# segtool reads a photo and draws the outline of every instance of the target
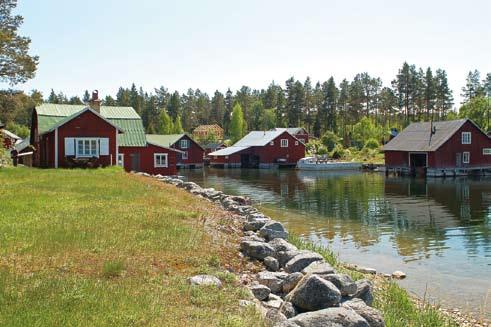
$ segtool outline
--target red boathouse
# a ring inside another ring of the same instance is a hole
[[[289,133],[294,136],[300,141],[305,144],[307,144],[309,141],[309,135],[306,129],[302,127],[296,127],[292,128],[276,128],[272,130],[281,131],[285,131],[285,130]]]
[[[114,165],[120,165],[127,171],[138,171],[153,174],[170,175],[177,174],[176,166],[177,150],[147,143],[145,132],[140,116],[130,107],[101,106],[97,91],[94,91],[89,105],[42,104],[33,110],[30,144],[34,146],[33,166],[47,168],[94,167],[104,167]]]
[[[272,131],[253,131],[240,140],[232,146],[210,153],[210,165],[228,168],[272,168],[280,166],[295,166],[298,161],[305,156],[305,144],[300,141],[294,136],[284,130],[276,130]]]
[[[461,119],[461,120],[430,122],[412,123],[384,146],[385,164],[388,173],[393,172],[399,174],[423,174],[434,177],[465,175],[472,173],[482,174],[491,171],[491,140],[471,119]]]
[[[176,164],[178,168],[202,168],[204,164],[204,149],[187,134],[183,133],[184,134],[172,134],[168,135],[148,134],[146,136],[148,142],[153,144],[178,150],[177,160]]]

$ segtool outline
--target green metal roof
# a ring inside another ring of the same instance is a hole
[[[170,147],[186,134],[174,134],[164,135],[152,134],[148,134],[147,133],[146,138],[148,142],[156,145],[166,147]]]
[[[116,126],[123,130],[123,134],[118,134],[118,146],[146,146],[145,130],[141,118],[132,107],[123,107],[101,106],[100,115]],[[36,107],[38,122],[38,130],[39,134],[43,134],[54,127],[72,119],[78,113],[88,107],[83,105],[49,104],[43,104]]]

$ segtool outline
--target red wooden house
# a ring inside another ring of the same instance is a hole
[[[7,130],[0,127],[0,132],[3,139],[3,146],[4,148],[9,150],[13,149],[16,144],[22,141],[22,138]]]
[[[275,130],[273,131],[252,131],[242,139],[230,147],[213,152],[209,154],[211,165],[225,167],[262,168],[271,168],[281,166],[295,166],[298,161],[305,156],[305,144],[289,133],[285,130]]]
[[[30,142],[36,150],[33,157],[33,166],[49,168],[88,167],[102,167],[114,165],[120,165],[128,171],[139,171],[154,174],[171,175],[176,173],[177,150],[165,147],[147,143],[145,132],[140,116],[130,107],[101,106],[95,90],[89,105],[79,105],[42,104],[33,110]]]
[[[178,168],[202,168],[204,164],[204,149],[187,134],[183,133],[183,134],[160,135],[154,134],[147,134],[147,142],[167,147],[178,150],[177,163]]]
[[[276,128],[272,130],[281,131],[285,131],[285,130],[289,133],[294,136],[300,141],[305,144],[309,142],[309,134],[305,128],[301,127],[297,127],[293,128]]]
[[[466,175],[473,172],[483,173],[491,169],[491,140],[470,118],[451,121],[429,122],[414,123],[410,125],[384,146],[385,162],[387,171],[405,174],[423,173],[429,176],[445,176]]]

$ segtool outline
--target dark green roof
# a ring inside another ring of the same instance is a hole
[[[146,146],[145,130],[141,118],[132,107],[123,107],[101,106],[100,115],[119,128],[124,132],[118,135],[118,146]],[[71,117],[88,107],[84,105],[78,105],[42,104],[36,108],[38,120],[38,130],[39,134],[45,133],[60,124],[71,119]]]

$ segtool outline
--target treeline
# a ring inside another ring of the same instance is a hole
[[[167,133],[182,130],[189,132],[198,125],[217,123],[225,129],[226,136],[231,134],[230,128],[234,106],[238,105],[242,111],[244,130],[266,130],[275,127],[304,126],[314,136],[319,137],[330,131],[349,143],[355,124],[367,117],[381,133],[380,137],[385,137],[391,127],[402,128],[412,121],[429,120],[442,120],[456,117],[452,91],[449,86],[446,71],[442,69],[422,68],[404,63],[395,76],[390,86],[383,84],[381,79],[365,73],[357,74],[351,81],[344,79],[338,83],[332,76],[325,81],[314,82],[308,77],[304,82],[291,77],[282,85],[273,82],[265,89],[252,89],[245,85],[234,93],[229,89],[223,93],[218,90],[211,96],[199,89],[190,89],[183,93],[171,92],[163,86],[150,92],[144,90],[134,84],[129,87],[119,87],[115,97],[108,95],[102,99],[104,105],[132,106],[141,116],[148,133]],[[478,71],[472,71],[467,77],[462,94],[465,104],[476,98],[491,95],[491,74],[481,81]],[[80,104],[88,102],[90,95],[87,90],[80,98],[76,96],[69,98],[62,93],[55,93],[53,89],[45,101],[52,103]],[[34,91],[31,95],[34,104],[44,100],[39,92]],[[12,112],[6,115],[2,109],[0,120],[12,121]],[[26,113],[23,119],[13,119],[20,124],[25,124]]]

